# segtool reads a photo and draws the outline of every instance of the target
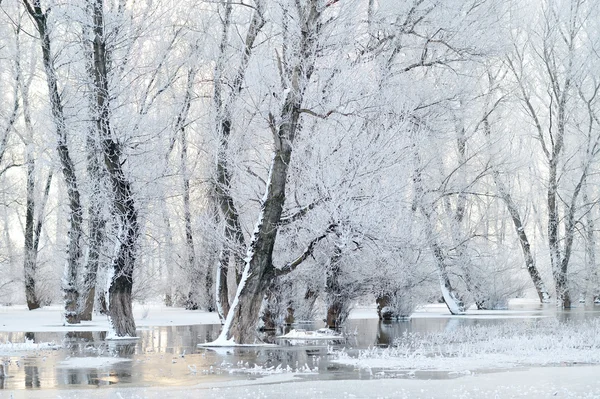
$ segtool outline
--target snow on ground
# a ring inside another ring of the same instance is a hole
[[[118,363],[124,362],[128,362],[132,361],[131,359],[115,357],[72,357],[58,363],[57,366],[58,368],[81,369],[86,369],[109,368],[113,366]]]
[[[77,325],[65,325],[63,318],[63,307],[54,305],[31,311],[27,310],[26,306],[0,306],[0,332],[55,332],[78,331],[110,331],[108,317],[94,314],[92,321],[85,321]],[[170,308],[160,305],[148,305],[134,304],[134,315],[137,327],[160,326],[175,326],[205,324],[219,324],[218,314],[202,311],[191,311],[180,308]]]
[[[477,374],[455,379],[427,380],[403,379],[307,381],[298,377],[283,374],[266,377],[251,381],[233,381],[176,387],[147,387],[129,388],[125,387],[57,390],[0,391],[0,399],[42,398],[71,399],[87,398],[128,399],[161,399],[166,396],[174,398],[235,399],[280,398],[292,399],[311,398],[334,399],[346,398],[443,399],[458,398],[465,399],[526,397],[531,398],[600,398],[600,366],[586,366],[584,367],[548,367],[489,374]]]
[[[337,357],[336,362],[368,370],[375,369],[413,372],[417,370],[441,370],[462,373],[478,370],[561,364],[600,364],[600,319],[590,319],[578,322],[560,323],[553,319],[541,319],[537,321],[525,321],[521,323],[491,326],[487,325],[461,326],[451,330],[423,335],[414,333],[405,335],[395,341],[395,346],[388,348],[375,348],[359,351],[358,356],[350,356],[343,350],[336,353]]]

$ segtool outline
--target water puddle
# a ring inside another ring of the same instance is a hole
[[[198,344],[214,340],[220,331],[221,325],[203,325],[143,328],[138,330],[139,341],[124,343],[105,341],[106,332],[76,332],[68,333],[46,332],[16,332],[0,333],[0,342],[22,343],[27,340],[37,343],[53,342],[57,348],[47,347],[36,350],[18,350],[0,355],[0,360],[4,361],[6,377],[0,379],[0,389],[33,389],[98,387],[118,384],[124,386],[182,386],[208,382],[256,379],[268,374],[297,373],[302,379],[321,380],[390,378],[443,379],[458,378],[465,374],[439,371],[362,370],[332,362],[331,351],[344,349],[350,356],[362,349],[392,345],[395,339],[411,333],[425,333],[446,331],[465,326],[482,324],[489,325],[523,322],[536,323],[540,316],[554,316],[561,320],[579,320],[600,315],[596,309],[557,313],[555,309],[536,307],[532,309],[516,309],[510,312],[498,312],[492,317],[483,314],[478,317],[420,317],[398,322],[380,322],[375,319],[350,320],[344,330],[347,339],[345,343],[276,341],[275,337],[283,332],[270,333],[264,338],[270,342],[277,342],[279,346],[258,348],[198,348]],[[321,327],[321,323],[303,324],[300,328],[313,329]]]

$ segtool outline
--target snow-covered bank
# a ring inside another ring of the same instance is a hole
[[[167,395],[174,398],[233,399],[278,398],[283,396],[287,399],[316,398],[326,399],[357,398],[436,399],[459,398],[467,399],[528,397],[533,398],[600,398],[600,381],[597,377],[600,372],[600,366],[584,366],[582,367],[548,367],[498,373],[469,375],[458,379],[436,380],[389,379],[373,380],[348,380],[306,381],[296,377],[283,374],[266,377],[251,381],[232,381],[180,387],[106,388],[99,389],[57,390],[0,391],[0,398],[65,399],[94,398],[127,399],[161,399]]]
[[[513,298],[509,300],[509,309],[493,310],[478,310],[474,305],[469,308],[465,314],[459,315],[452,315],[445,304],[441,303],[421,305],[410,315],[410,319],[421,318],[459,318],[463,319],[474,318],[503,318],[529,318],[548,317],[550,313],[556,309],[550,306],[545,307],[541,306],[538,299],[522,298]],[[366,306],[362,305],[354,307],[349,315],[349,319],[378,319],[376,305]]]
[[[374,348],[360,351],[358,356],[350,356],[344,351],[338,352],[336,362],[370,370],[375,369],[403,371],[426,370],[440,370],[461,373],[476,370],[507,368],[542,365],[571,364],[600,364],[600,319],[591,319],[574,323],[561,323],[552,319],[541,319],[536,322],[527,322],[490,326],[486,325],[464,326],[447,331],[427,334],[407,334],[395,340],[395,346],[388,348]]]
[[[59,306],[50,306],[32,311],[27,310],[26,306],[0,306],[0,332],[55,332],[78,331],[109,331],[109,323],[107,317],[95,314],[92,321],[86,322],[76,325],[68,325],[63,322],[63,308]],[[134,304],[134,315],[137,327],[160,326],[176,326],[206,324],[219,324],[218,314],[202,311],[191,311],[180,308],[170,308],[160,305],[146,305]]]
[[[0,332],[55,332],[78,331],[109,331],[109,325],[107,317],[95,314],[92,321],[86,322],[76,325],[65,325],[63,318],[63,308],[57,305],[49,306],[32,311],[28,310],[25,305],[20,306],[0,306]],[[217,312],[191,311],[180,308],[171,308],[158,304],[146,305],[134,304],[134,315],[137,327],[164,326],[177,326],[207,324],[220,324]],[[522,318],[543,317],[543,315],[537,315],[530,311],[511,310],[507,311],[478,311],[470,308],[467,315],[458,316],[464,318]],[[444,304],[431,304],[419,308],[411,317],[416,318],[441,317],[457,317],[450,314]],[[368,306],[355,308],[350,315],[350,319],[372,319],[377,318],[375,306]],[[512,300],[510,304],[518,304],[520,300]],[[528,301],[528,305],[535,306],[534,302]]]

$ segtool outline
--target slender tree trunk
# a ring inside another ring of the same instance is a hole
[[[586,214],[586,223],[585,227],[586,239],[585,245],[586,263],[586,278],[585,291],[582,297],[587,305],[593,305],[600,295],[598,284],[599,284],[598,273],[596,261],[596,250],[595,225],[592,206]],[[582,196],[583,203],[586,205],[590,204],[586,184]]]
[[[84,290],[82,304],[83,308],[81,316],[81,320],[91,321],[96,297],[96,292],[97,278],[101,262],[101,255],[105,240],[106,221],[103,214],[103,207],[100,199],[104,197],[101,188],[102,176],[99,161],[95,152],[88,152],[88,171],[92,184],[92,190],[88,209],[89,217],[88,225],[89,229],[89,238],[86,272],[84,283]]]
[[[230,271],[229,261],[233,259],[236,281],[239,285],[244,262],[238,251],[246,246],[237,209],[230,193],[232,173],[227,158],[232,125],[232,110],[234,103],[242,89],[242,86],[256,37],[264,25],[262,0],[255,0],[256,7],[246,36],[245,43],[240,63],[229,92],[229,97],[225,98],[225,85],[222,81],[227,57],[226,51],[228,46],[232,7],[232,2],[228,0],[225,5],[225,16],[223,24],[219,55],[215,69],[215,81],[213,98],[216,112],[216,127],[219,140],[219,146],[217,154],[216,175],[214,188],[215,192],[213,197],[217,202],[225,223],[224,240],[221,247],[217,271],[217,302],[217,309],[222,320],[227,317],[229,305],[224,303],[228,296],[227,279],[222,277]]]
[[[500,196],[504,202],[511,217],[524,257],[526,268],[536,289],[540,302],[545,303],[549,301],[550,296],[535,264],[535,260],[531,250],[531,246],[520,216],[517,206],[512,199],[512,197],[500,179],[497,171],[493,171],[494,181],[498,189]]]
[[[557,179],[557,161],[555,157],[550,161],[547,196],[548,216],[548,239],[551,263],[554,279],[556,294],[560,305],[564,308],[569,308],[571,303],[567,285],[567,275],[562,273],[562,268],[559,232],[559,220],[557,198],[557,192],[558,188]]]
[[[167,208],[165,199],[163,198],[162,208],[165,239],[166,249],[164,252],[164,260],[167,271],[167,282],[165,292],[165,305],[169,307],[174,306],[173,294],[174,274],[174,260],[172,255],[173,241],[172,231],[168,209]]]
[[[106,267],[105,262],[101,262],[103,249],[105,244],[107,220],[104,211],[103,203],[106,198],[106,190],[105,183],[107,179],[105,171],[102,165],[102,150],[99,140],[99,132],[96,131],[97,125],[91,116],[88,134],[86,138],[86,164],[89,182],[88,226],[89,236],[85,269],[84,286],[81,301],[82,314],[81,320],[91,321],[95,303],[100,303],[99,298],[105,295],[97,295],[98,274],[101,266]],[[86,45],[84,51],[88,76],[94,76],[94,58],[93,49]],[[91,82],[88,89],[89,114],[94,116],[96,107],[96,101],[95,90]],[[93,28],[83,23],[82,30],[84,37],[89,37],[93,36]],[[93,13],[92,5],[88,1],[87,10],[89,14]]]
[[[445,202],[446,213],[450,223],[450,232],[456,253],[456,257],[459,269],[467,291],[471,294],[478,309],[485,309],[492,305],[488,303],[488,299],[476,277],[472,276],[473,269],[471,260],[468,253],[468,237],[465,237],[464,227],[463,225],[467,202],[467,195],[462,191],[457,194],[455,210],[453,212],[450,196],[445,196]],[[461,118],[457,124],[457,147],[459,168],[456,172],[459,176],[461,188],[466,188],[467,184],[462,169],[462,165],[466,165],[467,160],[466,153],[467,138],[464,126],[464,122]]]
[[[517,206],[514,202],[510,193],[500,178],[499,173],[495,167],[492,167],[492,175],[499,194],[503,201],[511,217],[523,254],[526,268],[533,283],[541,303],[549,302],[550,296],[536,266],[531,247],[530,242],[527,235]],[[486,136],[489,138],[491,134],[491,130],[489,121],[486,117],[483,122]]]
[[[40,301],[36,292],[36,264],[37,254],[34,250],[34,224],[35,202],[35,162],[30,148],[27,151],[27,185],[26,208],[25,231],[24,277],[25,281],[25,289],[27,305],[29,310],[33,310],[41,307]]]
[[[558,274],[556,282],[558,288],[562,289],[562,304],[563,308],[570,308],[572,304],[568,284],[568,267],[571,257],[577,222],[576,217],[575,217],[579,195],[586,180],[591,160],[590,158],[587,163],[582,172],[580,179],[575,188],[567,211],[565,217],[564,255],[560,261]]]
[[[228,274],[230,253],[229,249],[222,248],[219,254],[217,267],[216,288],[217,311],[221,321],[224,324],[230,309],[228,283]]]
[[[63,280],[63,290],[65,297],[65,318],[68,323],[79,323],[80,312],[78,308],[79,292],[78,274],[81,268],[82,248],[81,238],[83,234],[82,230],[83,214],[74,164],[70,156],[67,137],[67,132],[62,102],[59,92],[55,69],[52,61],[50,37],[47,26],[47,14],[43,12],[39,1],[35,1],[32,7],[28,0],[23,0],[28,12],[34,20],[41,40],[42,57],[50,99],[51,109],[57,132],[57,148],[68,193],[70,213],[69,217],[70,223],[68,235],[69,239],[67,254],[67,263]]]
[[[132,301],[133,273],[136,257],[136,248],[139,235],[138,214],[131,185],[122,168],[123,160],[120,144],[114,140],[111,126],[108,81],[108,65],[104,29],[103,0],[93,0],[93,21],[94,39],[93,44],[94,74],[93,79],[97,103],[96,116],[97,131],[100,135],[105,165],[110,179],[113,193],[113,210],[118,229],[115,252],[112,265],[112,275],[108,292],[108,314],[116,336],[135,336],[135,323],[132,310]]]
[[[198,300],[199,292],[202,281],[202,276],[197,264],[195,250],[190,199],[190,178],[188,168],[188,149],[186,125],[187,121],[187,117],[191,104],[191,99],[196,73],[196,69],[193,68],[188,71],[188,79],[187,88],[182,111],[179,116],[177,125],[180,134],[181,144],[181,154],[180,158],[183,183],[183,200],[187,265],[191,275],[191,285],[186,306],[187,309],[198,309],[199,305]]]
[[[453,287],[451,283],[447,269],[446,258],[442,249],[436,239],[434,227],[432,220],[431,210],[424,204],[424,190],[422,178],[420,155],[417,147],[417,143],[413,143],[415,171],[413,177],[414,193],[415,191],[412,208],[415,213],[419,209],[423,217],[426,237],[430,248],[433,254],[441,289],[442,297],[451,314],[457,315],[465,313],[466,307]]]

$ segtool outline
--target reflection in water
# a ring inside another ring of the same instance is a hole
[[[184,385],[207,381],[256,378],[257,374],[247,373],[248,369],[259,366],[256,371],[278,367],[295,370],[301,369],[319,372],[306,377],[311,379],[372,378],[352,368],[332,363],[328,355],[327,341],[315,344],[296,342],[292,345],[288,342],[275,339],[274,332],[265,336],[266,342],[276,342],[279,346],[258,348],[197,348],[198,344],[213,341],[218,335],[221,325],[197,325],[193,326],[159,327],[138,330],[138,340],[133,342],[106,341],[106,332],[36,333],[16,332],[0,333],[0,342],[24,342],[28,340],[38,343],[51,342],[61,345],[62,349],[17,353],[0,357],[10,378],[0,378],[0,389],[39,389],[69,386],[101,386],[115,384],[150,385]],[[380,322],[374,319],[350,320],[344,330],[348,338],[344,345],[328,343],[337,350],[344,346],[349,353],[369,347],[393,345],[395,340],[409,334],[418,333],[423,334],[454,330],[467,326],[530,322],[535,324],[541,316],[554,317],[560,321],[577,321],[600,316],[599,308],[581,308],[558,313],[553,305],[512,309],[522,312],[523,318],[513,318],[515,313],[496,313],[477,316],[453,317],[422,317],[396,322]],[[73,359],[83,357],[90,358],[89,367],[81,367]],[[321,322],[301,326],[307,329],[321,328]],[[128,360],[100,364],[102,359],[114,360],[114,358]]]
[[[25,386],[28,388],[39,388],[40,384],[38,366],[24,366],[25,378]]]

